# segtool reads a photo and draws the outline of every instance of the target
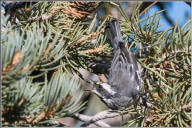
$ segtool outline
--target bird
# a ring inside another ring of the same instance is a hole
[[[137,61],[134,55],[134,54],[127,50],[127,49],[124,42],[122,42],[121,28],[119,21],[117,19],[113,18],[111,21],[106,24],[105,31],[107,37],[111,43],[113,48],[113,58],[109,69],[108,80],[108,81],[103,83],[99,82],[95,84],[93,91],[107,106],[109,108],[113,110],[124,110],[128,108],[133,102],[138,100],[141,96],[141,67],[139,63]]]

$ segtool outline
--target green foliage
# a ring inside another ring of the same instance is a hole
[[[82,110],[85,103],[82,103],[80,100],[82,96],[83,92],[81,91],[79,82],[74,78],[70,78],[70,76],[60,71],[59,71],[54,74],[54,75],[48,83],[48,81],[46,77],[48,75],[45,75],[45,82],[40,84],[36,82],[34,83],[29,79],[24,78],[12,84],[10,84],[10,87],[2,86],[2,88],[4,91],[2,97],[3,110],[4,114],[4,118],[5,120],[9,120],[9,123],[13,124],[12,123],[20,120],[24,120],[22,124],[16,124],[19,125],[28,126],[37,124],[35,123],[43,124],[47,123],[47,119],[51,120],[55,120],[61,117],[74,115],[73,114]],[[6,121],[5,124],[6,126]]]
[[[3,126],[12,126],[16,125],[21,126],[28,126],[32,125],[37,126],[48,126],[51,120],[56,120],[63,117],[72,115],[84,109],[86,102],[81,99],[83,94],[80,88],[80,82],[73,78],[69,78],[74,74],[78,74],[80,78],[79,68],[87,68],[89,62],[100,57],[101,58],[105,57],[106,54],[110,53],[108,46],[105,41],[106,37],[102,34],[104,25],[105,22],[100,22],[98,27],[95,26],[96,20],[96,16],[92,21],[88,20],[92,25],[85,24],[78,19],[67,13],[64,14],[65,8],[72,4],[69,2],[36,2],[38,3],[27,5],[23,8],[15,10],[15,17],[1,17],[2,21],[2,36],[1,40],[2,44],[2,62],[3,66],[2,75],[2,88],[3,92],[2,97],[3,117]]]
[[[51,43],[49,43],[49,42],[51,38],[51,34],[53,33],[51,29],[49,29],[48,33],[45,37],[42,29],[40,28],[34,25],[34,26],[26,31],[22,30],[23,29],[9,31],[2,33],[2,37],[5,37],[2,41],[2,53],[3,75],[3,84],[8,84],[16,81],[27,75],[28,75],[33,71],[41,66],[41,70],[45,70],[47,68],[46,67],[50,66],[50,61],[52,61],[51,64],[55,63],[64,56],[64,50],[55,46],[56,42],[58,39],[59,32],[57,32],[55,37]],[[64,44],[60,42],[57,44],[61,46]],[[48,46],[49,48],[50,49],[46,50]]]
[[[2,108],[3,106],[2,117],[4,126],[48,126],[52,120],[56,120],[63,117],[70,116],[84,109],[86,102],[81,100],[83,93],[80,87],[80,82],[72,76],[76,74],[80,77],[79,69],[82,68],[92,71],[88,65],[97,60],[102,60],[109,61],[111,56],[111,49],[110,45],[106,40],[103,30],[106,20],[100,21],[96,26],[96,16],[90,20],[78,12],[79,6],[76,9],[73,2],[37,2],[15,10],[15,16],[7,18],[3,16],[1,18],[2,22],[1,26],[2,30],[1,34],[2,58]],[[126,42],[127,49],[136,48],[135,53],[142,67],[143,77],[143,90],[147,95],[147,99],[155,106],[153,109],[147,108],[145,114],[141,111],[144,109],[140,106],[131,109],[127,112],[137,114],[136,117],[123,125],[130,126],[190,126],[191,120],[190,116],[191,110],[190,97],[191,99],[191,90],[190,81],[191,75],[190,71],[191,67],[191,44],[191,38],[190,19],[181,29],[178,24],[164,31],[158,31],[161,11],[149,16],[148,15],[143,19],[139,19],[139,6],[136,7],[130,20],[121,7],[117,4],[110,2],[119,9],[126,21],[120,21],[122,29],[124,42]],[[68,8],[73,8],[70,12],[66,12]],[[139,25],[144,21],[144,26]],[[91,11],[87,11],[87,13],[91,13]],[[9,19],[16,18],[13,20]]]
[[[132,42],[128,44],[128,49],[133,48],[139,48],[136,52],[137,57],[143,69],[144,78],[143,79],[143,90],[148,96],[148,100],[155,106],[154,110],[148,109],[144,115],[141,111],[142,108],[138,106],[137,118],[130,121],[125,125],[132,126],[170,126],[172,127],[177,126],[190,126],[191,120],[190,114],[191,112],[191,87],[190,83],[191,79],[191,60],[190,62],[191,54],[191,37],[190,39],[191,31],[190,27],[191,21],[190,19],[181,29],[178,25],[178,23],[174,26],[164,31],[158,31],[159,26],[160,14],[162,11],[156,13],[152,15],[146,13],[145,18],[140,20],[138,16],[140,11],[136,8],[132,15],[131,19],[125,22],[121,21],[122,29],[124,33],[124,37],[127,43],[130,38]],[[138,23],[145,22],[143,27]],[[135,113],[133,108],[129,113]]]

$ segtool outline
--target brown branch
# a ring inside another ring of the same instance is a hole
[[[65,14],[70,14],[74,17],[81,18],[85,16],[83,15],[74,8],[73,8],[69,6],[68,6],[64,8],[66,9],[64,10],[60,10]]]
[[[102,112],[101,112],[93,116],[89,116],[81,114],[75,114],[75,117],[84,122],[85,122],[86,126],[106,126],[104,127],[108,126],[109,127],[112,123],[114,126],[114,123],[113,123],[115,120],[119,122],[116,123],[120,124],[124,122],[122,121],[127,121],[131,119],[131,117],[132,119],[134,115],[132,114],[126,114],[122,115],[116,112],[104,111]]]
[[[98,53],[103,51],[104,50],[104,46],[100,46],[93,49],[90,49],[82,51],[80,51],[80,53],[89,54],[93,53],[91,54],[96,53]]]
[[[181,106],[179,109],[179,111],[185,110],[191,108],[192,106],[192,102],[189,103],[189,104]]]
[[[46,112],[44,110],[37,118],[32,121],[33,124],[35,124],[39,122],[40,121],[45,118],[46,114]]]
[[[151,4],[146,8],[139,14],[139,17],[144,13],[151,7],[157,3],[157,1],[156,1]]]
[[[88,40],[92,39],[96,37],[104,31],[104,29],[101,29],[101,31],[97,33],[93,32],[90,34],[83,37],[76,41],[70,43],[70,47],[72,45],[81,43]]]
[[[19,51],[15,52],[15,53],[12,60],[11,64],[4,67],[3,66],[1,79],[3,80],[4,76],[8,70],[10,70],[13,66],[17,65],[21,58],[21,56],[22,56],[20,51]]]
[[[26,98],[22,97],[18,104],[18,107],[21,107],[25,101],[25,99]]]
[[[54,7],[52,12],[45,14],[44,14],[40,16],[36,16],[28,19],[28,22],[30,22],[38,20],[47,20],[51,18],[61,10],[61,7]]]

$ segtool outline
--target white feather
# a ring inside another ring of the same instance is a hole
[[[106,83],[102,83],[101,86],[108,92],[113,95],[116,93],[111,87],[110,85]]]

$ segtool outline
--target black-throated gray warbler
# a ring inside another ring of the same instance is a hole
[[[130,105],[134,100],[138,100],[141,95],[141,84],[140,67],[139,63],[135,59],[134,55],[125,48],[125,44],[122,42],[122,38],[120,25],[117,19],[114,19],[109,22],[108,23],[105,29],[107,36],[111,42],[113,47],[114,53],[114,54],[111,65],[109,71],[108,83],[99,83],[101,84],[95,86],[95,88],[93,92],[100,97],[103,102],[111,109],[116,110],[122,110],[128,108]]]

